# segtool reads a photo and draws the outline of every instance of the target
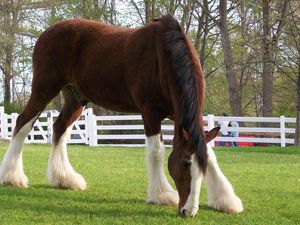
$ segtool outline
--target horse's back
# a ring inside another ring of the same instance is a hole
[[[103,51],[116,45],[124,40],[130,31],[129,29],[122,29],[94,21],[82,19],[75,19],[63,21],[54,25],[43,32],[38,39],[34,49],[33,58],[33,65],[37,61],[43,59],[47,59],[50,65],[52,60],[60,62],[67,60],[74,63],[78,63],[81,59],[82,55],[88,51],[94,52],[100,49]]]

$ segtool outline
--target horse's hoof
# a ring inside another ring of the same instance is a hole
[[[0,174],[0,185],[4,185],[16,187],[21,188],[28,188],[28,179],[26,175],[24,174],[9,173],[5,175]]]
[[[243,205],[240,199],[240,198],[235,195],[233,196],[228,196],[221,198],[214,202],[210,203],[208,203],[208,207],[231,214],[237,214],[242,212],[243,211],[244,211]]]
[[[195,216],[196,215],[198,211],[198,207],[194,207],[189,209],[187,208],[182,208],[180,211],[180,215],[185,218],[186,217],[191,217],[191,218]]]
[[[179,203],[179,196],[177,191],[171,190],[173,191],[166,191],[161,193],[153,194],[148,198],[146,202],[152,204],[157,204],[164,205],[173,206],[177,207]]]
[[[64,175],[52,175],[52,177],[48,177],[51,184],[55,187],[59,188],[63,188],[73,190],[85,190],[87,186],[85,179],[79,174],[75,172]]]

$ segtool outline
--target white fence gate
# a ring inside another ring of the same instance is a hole
[[[94,115],[92,109],[85,109],[80,117],[74,124],[71,133],[71,137],[68,143],[77,144],[84,144],[92,146],[106,145],[137,146],[145,146],[145,136],[141,115],[98,116]],[[205,124],[205,130],[209,130],[218,125],[219,121],[236,121],[243,125],[238,128],[233,127],[229,127],[227,131],[240,131],[240,136],[236,138],[230,137],[222,137],[218,136],[212,143],[223,141],[230,142],[234,141],[240,143],[254,143],[277,144],[284,148],[288,144],[294,144],[294,138],[296,118],[288,118],[283,116],[279,117],[221,117],[212,115],[208,115],[203,117]],[[52,129],[53,124],[59,113],[56,111],[48,111],[41,114],[37,121],[35,122],[34,127],[26,139],[26,143],[51,143]],[[11,138],[18,114],[14,113],[9,115],[4,112],[4,107],[0,107],[0,138],[5,139]],[[173,121],[165,120],[162,126],[163,137],[167,145],[170,145],[173,138]]]

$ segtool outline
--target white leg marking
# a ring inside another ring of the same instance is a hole
[[[192,154],[191,159],[191,165],[190,169],[191,173],[191,182],[190,193],[187,200],[185,204],[181,209],[181,214],[189,217],[193,217],[197,214],[199,206],[199,200],[201,188],[201,185],[203,176],[201,171],[196,160],[195,154]]]
[[[177,192],[172,188],[167,179],[164,172],[164,147],[162,141],[161,143],[160,134],[159,134],[146,138],[147,150],[146,157],[147,163],[146,161],[147,166],[148,178],[148,187],[147,194],[148,192],[147,202],[152,203],[177,206],[179,202],[179,197]]]
[[[207,188],[208,196],[208,206],[215,209],[229,213],[239,213],[243,211],[243,205],[239,197],[237,197],[232,186],[222,172],[219,166],[214,152],[211,146],[207,144],[208,154],[208,165],[207,172],[205,178]]]
[[[79,174],[75,172],[69,161],[67,151],[67,141],[69,137],[69,128],[61,137],[58,144],[53,147],[49,159],[48,165],[47,176],[49,181],[54,187],[58,187],[70,189],[75,190],[82,190],[86,189],[86,183],[83,177]]]
[[[0,168],[0,185],[4,185],[4,184],[22,188],[27,187],[28,187],[28,179],[25,174],[23,168],[22,153],[22,149],[24,142],[25,139],[29,133],[32,128],[32,125],[36,118],[34,118],[22,127],[17,134],[13,137],[7,150],[5,154],[2,162]]]

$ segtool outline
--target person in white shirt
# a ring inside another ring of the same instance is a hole
[[[231,127],[238,128],[239,126],[238,122],[234,121],[232,121],[229,123],[229,127]],[[234,131],[230,132],[230,137],[238,137],[239,135],[239,131]],[[236,146],[238,146],[237,143],[238,142],[233,141],[230,146],[238,147]]]
[[[219,121],[218,124],[220,125],[221,129],[221,137],[229,137],[230,135],[230,134],[227,130],[227,129],[229,125],[229,121]],[[226,146],[226,142],[222,141],[219,142],[220,146]],[[221,115],[225,117],[228,116],[226,113],[224,113]]]

